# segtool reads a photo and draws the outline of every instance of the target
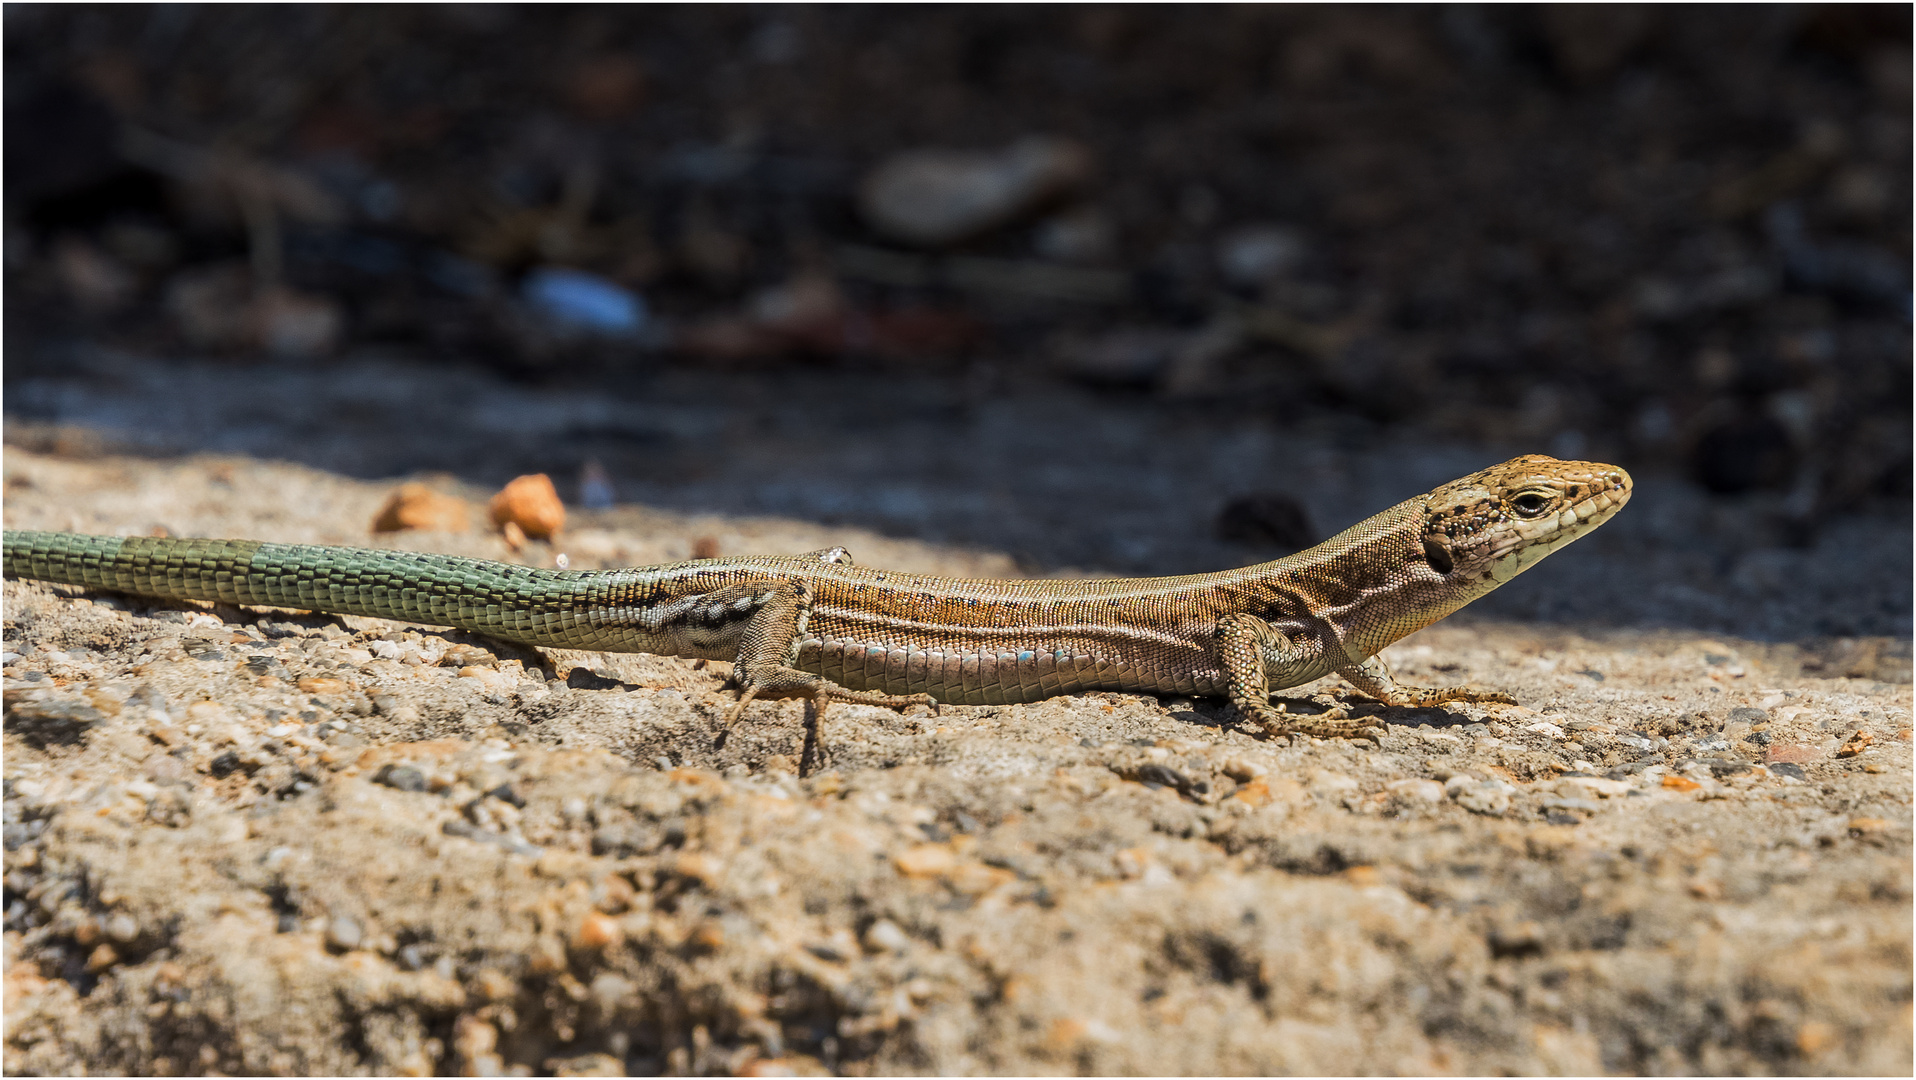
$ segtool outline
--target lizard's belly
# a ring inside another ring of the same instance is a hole
[[[1129,655],[1128,651],[1008,646],[1000,649],[967,649],[960,645],[884,645],[840,638],[811,636],[801,642],[797,666],[850,688],[892,694],[928,694],[942,703],[970,705],[1011,704],[1094,690],[1211,696],[1225,693],[1224,677],[1201,651],[1190,647],[1174,658]]]

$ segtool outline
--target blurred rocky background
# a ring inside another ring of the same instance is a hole
[[[1783,543],[1809,544],[1832,515],[1907,502],[1911,481],[1911,26],[1908,6],[979,7],[49,6],[5,7],[5,370],[11,438],[90,414],[76,402],[117,385],[159,416],[193,404],[177,387],[318,385],[407,364],[538,391],[618,399],[759,394],[787,426],[808,423],[802,387],[830,387],[833,401],[907,384],[958,409],[1001,395],[1087,395],[1186,428],[1259,421],[1334,435],[1508,445],[1680,473],[1719,498],[1762,500]],[[542,468],[587,503],[645,489],[645,461],[722,457],[753,435],[737,426],[687,435],[679,458],[631,453],[631,439],[585,425],[546,438],[539,460],[499,463],[491,480]],[[1312,537],[1296,506],[1244,482],[1213,527],[1225,541],[1295,547]],[[349,465],[384,474],[485,459],[478,446],[444,461],[403,453]],[[315,431],[263,434],[289,458]]]

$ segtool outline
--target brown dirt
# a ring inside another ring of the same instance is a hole
[[[726,664],[516,650],[454,633],[367,620],[148,602],[12,580],[5,584],[6,1067],[12,1073],[1113,1073],[1906,1073],[1911,1056],[1911,702],[1907,638],[1772,644],[1689,631],[1451,619],[1388,653],[1409,683],[1467,682],[1510,690],[1525,706],[1381,711],[1383,748],[1255,739],[1220,704],[1099,693],[1010,707],[833,710],[814,738],[800,703],[760,703],[722,740]],[[66,458],[8,451],[7,525],[360,543],[388,487],[246,458]],[[702,537],[728,553],[791,552],[844,542],[864,563],[977,575],[1016,573],[1007,557],[783,520],[698,517],[630,507],[579,516],[561,545],[577,566],[679,559]],[[404,545],[506,558],[492,536],[402,534]],[[1510,588],[1541,610],[1578,577],[1539,576]],[[1555,559],[1618,565],[1597,540]]]

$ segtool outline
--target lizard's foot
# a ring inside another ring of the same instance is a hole
[[[815,704],[816,719],[822,719],[830,702],[838,702],[903,709],[913,705],[926,705],[936,709],[939,702],[929,694],[896,695],[852,690],[819,676],[781,665],[740,665],[738,677],[740,697],[728,715],[724,725],[729,728],[741,716],[746,705],[755,698],[809,697]]]
[[[1514,697],[1506,693],[1465,688],[1437,688],[1431,689],[1394,686],[1390,695],[1380,699],[1385,705],[1404,708],[1428,708],[1447,703],[1500,704],[1513,705],[1517,703]]]
[[[1451,702],[1487,704],[1516,704],[1515,699],[1506,693],[1461,687],[1435,688],[1406,687],[1395,682],[1381,659],[1374,656],[1350,668],[1339,669],[1338,674],[1359,691],[1388,706],[1407,708],[1425,708]]]

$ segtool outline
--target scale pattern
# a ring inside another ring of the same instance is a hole
[[[618,651],[621,635],[593,625],[582,616],[621,590],[627,571],[559,572],[468,558],[377,549],[261,543],[257,541],[88,536],[75,534],[8,531],[4,541],[4,567],[8,574],[145,596],[291,608],[388,618],[465,629],[531,645]]]

